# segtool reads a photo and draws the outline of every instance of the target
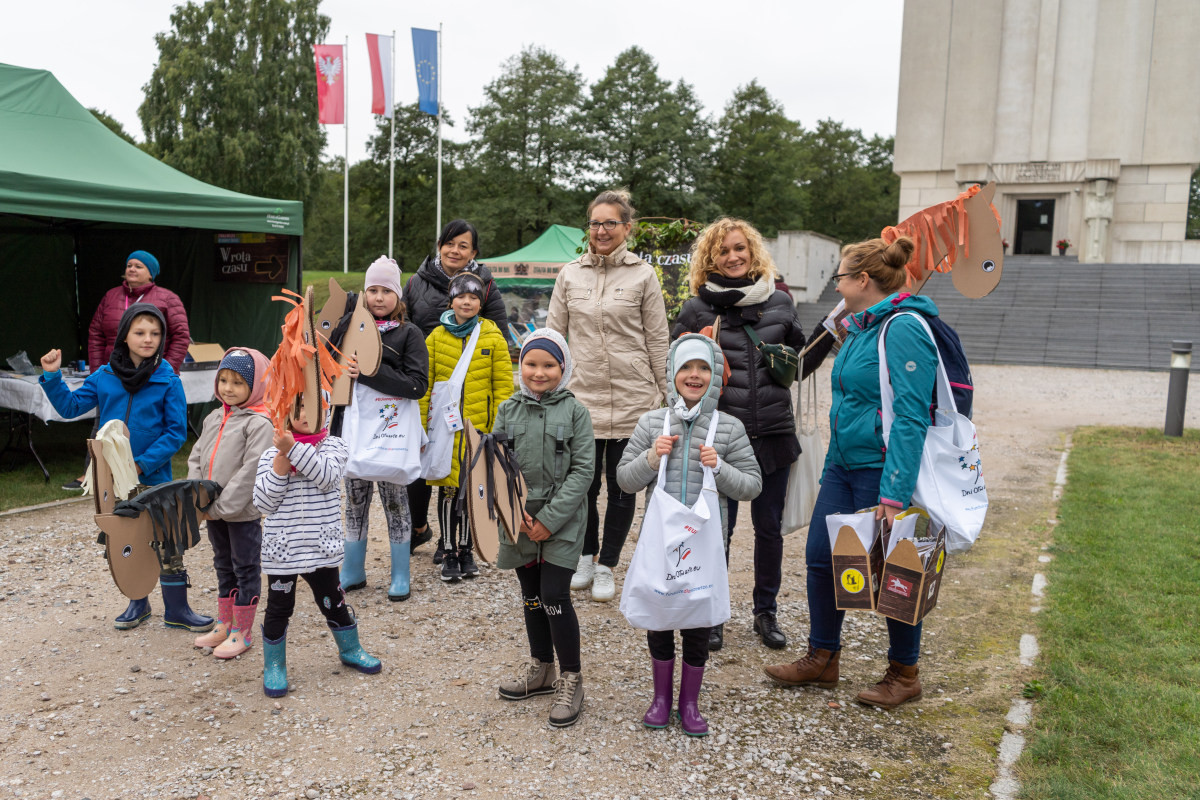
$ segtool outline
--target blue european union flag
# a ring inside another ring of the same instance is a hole
[[[412,36],[416,78],[418,89],[419,109],[423,112],[435,116],[439,113],[438,98],[438,76],[437,72],[438,60],[437,52],[438,40],[438,32],[434,30],[412,28]]]

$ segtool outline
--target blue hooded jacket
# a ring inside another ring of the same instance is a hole
[[[927,429],[931,423],[931,405],[938,361],[937,347],[916,318],[903,313],[888,325],[886,345],[889,377],[893,387],[895,419],[890,434],[890,447],[885,448],[883,439],[878,349],[878,334],[883,321],[898,310],[912,310],[933,318],[939,312],[930,298],[896,292],[868,309],[846,317],[847,336],[832,368],[831,439],[825,463],[851,469],[882,468],[879,502],[903,508],[908,507],[914,490]]]
[[[149,486],[172,480],[172,458],[186,440],[186,399],[182,383],[169,363],[162,359],[162,345],[155,358],[161,359],[144,387],[130,394],[108,364],[94,371],[77,390],[71,391],[64,382],[60,371],[42,374],[40,382],[45,393],[57,412],[66,419],[71,419],[96,408],[99,427],[114,419],[120,419],[129,427],[131,451],[136,465],[141,468],[140,482]],[[122,335],[126,334],[133,317],[139,314],[150,314],[157,317],[165,333],[166,327],[162,312],[150,304],[133,304],[123,316],[121,325]]]

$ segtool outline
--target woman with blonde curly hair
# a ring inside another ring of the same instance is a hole
[[[719,343],[731,372],[717,407],[741,420],[749,436],[762,474],[762,492],[750,503],[754,534],[754,631],[768,648],[782,649],[788,641],[778,625],[776,597],[780,589],[783,551],[782,514],[790,467],[800,454],[789,389],[774,382],[748,328],[764,343],[785,344],[800,350],[806,341],[789,296],[775,287],[776,268],[760,233],[745,220],[724,217],[709,225],[696,240],[692,253],[690,280],[695,295],[684,303],[672,333],[672,339],[719,322]],[[830,343],[805,358],[804,374],[812,372],[828,352],[832,337],[824,337]],[[739,503],[728,501],[727,558],[729,539],[735,526]],[[710,651],[723,647],[723,626],[716,626],[710,634]]]

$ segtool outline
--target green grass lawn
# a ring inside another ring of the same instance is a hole
[[[25,445],[4,454],[0,467],[0,511],[67,499],[80,496],[80,491],[66,491],[61,488],[63,484],[80,476],[83,471],[86,439],[91,432],[92,420],[46,425],[34,418],[32,435],[36,449],[50,473],[50,479],[48,483]],[[186,477],[188,455],[195,440],[189,433],[189,438],[173,459],[173,473],[176,478]]]
[[[361,292],[365,279],[365,271],[344,273],[340,271],[327,271],[305,270],[302,274],[303,287],[314,286],[314,311],[319,311],[329,297],[329,289],[328,282],[330,278],[336,279],[339,285],[346,291]]]
[[[1200,431],[1191,430],[1180,440],[1151,431],[1127,429],[1084,429],[1075,434],[1068,482],[1055,535],[1054,560],[1048,567],[1048,603],[1039,617],[1042,679],[1028,687],[1036,697],[1033,737],[1020,765],[1024,796],[1044,800],[1119,800],[1197,797],[1200,768],[1200,538],[1195,502],[1200,484]]]

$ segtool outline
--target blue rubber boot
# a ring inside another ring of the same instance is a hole
[[[136,628],[152,614],[148,598],[143,598],[139,600],[131,600],[126,610],[114,620],[114,628],[124,630]]]
[[[262,648],[264,656],[263,687],[266,696],[276,698],[285,696],[288,692],[288,687],[286,667],[286,628],[281,636],[276,640],[269,640],[265,634],[265,626],[260,626]]]
[[[190,585],[186,571],[171,574],[161,574],[159,580],[165,607],[163,617],[165,626],[181,628],[198,633],[208,632],[215,626],[214,618],[195,613],[188,604],[187,591]]]
[[[409,542],[398,543],[390,542],[391,556],[391,584],[388,591],[388,600],[395,602],[407,600],[410,596],[410,566],[411,550]]]
[[[348,592],[361,589],[366,587],[365,564],[367,540],[358,541],[344,540],[344,557],[339,576],[343,591]]]
[[[339,657],[342,663],[366,674],[374,674],[380,672],[382,668],[381,661],[368,653],[360,646],[356,621],[350,625],[343,627],[330,626],[339,650]]]

